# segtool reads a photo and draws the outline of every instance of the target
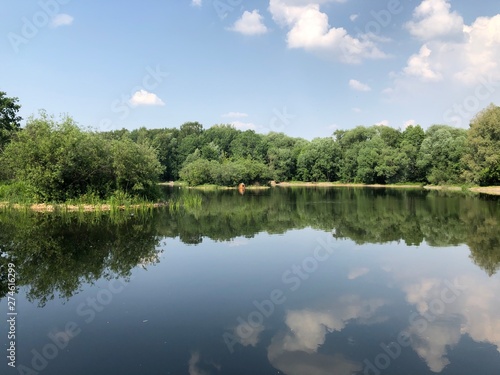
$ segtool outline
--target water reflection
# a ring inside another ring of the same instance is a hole
[[[245,373],[330,374],[420,373],[467,374],[479,367],[486,373],[500,364],[500,279],[496,273],[500,266],[500,204],[493,198],[434,192],[357,189],[272,189],[267,191],[247,190],[243,196],[236,191],[214,192],[182,191],[202,196],[202,206],[171,211],[163,210],[144,215],[124,215],[117,217],[101,214],[89,217],[11,212],[0,213],[0,264],[15,263],[19,273],[19,286],[25,287],[28,301],[64,312],[64,305],[48,304],[53,299],[73,305],[69,320],[76,319],[74,312],[92,283],[119,278],[129,280],[132,274],[138,276],[94,321],[90,330],[103,333],[112,344],[107,355],[118,345],[123,352],[123,369],[132,371],[135,347],[128,348],[123,332],[133,325],[135,337],[153,347],[149,373],[187,373],[194,375]],[[248,335],[238,336],[246,326],[236,318],[247,315],[253,310],[252,300],[264,300],[274,288],[286,289],[280,276],[294,264],[300,264],[311,252],[318,236],[327,236],[336,244],[334,253],[295,291]],[[399,335],[408,335],[408,342],[393,359],[382,345],[397,345]],[[223,339],[224,332],[230,332],[237,340],[234,354],[229,353]],[[0,298],[7,293],[6,273],[0,272]],[[87,330],[81,336],[82,346],[93,344]],[[391,363],[383,369],[382,353]],[[90,367],[85,373],[99,373],[96,367]],[[68,354],[68,365],[76,359]],[[113,334],[123,339],[114,343]],[[109,324],[116,317],[114,331]]]
[[[150,218],[133,216],[122,217],[118,220],[112,219],[106,214],[83,218],[73,215],[61,217],[56,215],[35,213],[8,212],[0,215],[0,249],[2,266],[13,262],[19,275],[19,286],[29,286],[27,296],[30,301],[38,300],[41,306],[57,295],[67,300],[78,291],[82,283],[91,283],[101,278],[108,279],[122,277],[127,278],[133,268],[139,265],[143,266],[156,263],[159,258],[159,239],[155,226],[155,221]],[[0,297],[5,296],[7,291],[7,280],[2,278]]]

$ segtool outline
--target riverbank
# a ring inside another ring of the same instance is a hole
[[[380,188],[403,189],[420,189],[446,191],[469,191],[475,193],[479,193],[493,195],[500,195],[500,186],[478,187],[473,187],[446,185],[441,186],[433,185],[411,184],[387,184],[389,185],[376,184],[343,183],[331,182],[320,182],[316,183],[312,182],[282,182],[275,185],[278,187],[357,187]]]
[[[44,203],[34,204],[24,204],[4,202],[0,202],[0,209],[30,210],[36,212],[99,212],[122,211],[139,211],[169,206],[168,202],[135,204],[125,205],[97,204],[48,204]]]
[[[268,185],[247,185],[245,190],[261,190],[268,189],[271,187],[348,187],[371,188],[409,189],[421,189],[447,191],[469,191],[474,193],[478,193],[494,195],[500,195],[500,186],[478,187],[477,186],[473,187],[452,185],[427,185],[414,183],[402,184],[386,184],[388,185],[376,184],[348,183],[332,182],[304,182],[296,181],[275,183],[273,180],[268,187]],[[181,187],[192,189],[205,190],[228,190],[237,189],[237,187],[232,187],[213,185],[188,186],[185,182],[177,182],[167,182],[159,184],[164,186]]]

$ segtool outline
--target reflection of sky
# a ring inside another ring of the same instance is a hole
[[[424,243],[416,248],[399,243],[355,245],[349,240],[337,241],[333,255],[305,280],[296,292],[282,282],[283,273],[310,256],[319,239],[332,234],[306,229],[290,231],[282,235],[259,234],[254,238],[240,238],[232,242],[214,242],[206,239],[198,246],[186,246],[176,239],[165,239],[160,261],[154,267],[136,268],[133,272],[134,279],[87,326],[75,312],[77,307],[105,287],[108,282],[101,280],[94,285],[84,285],[82,292],[64,304],[57,300],[51,302],[43,309],[37,309],[19,297],[24,319],[19,344],[20,356],[28,362],[31,349],[43,347],[49,332],[59,332],[66,322],[75,321],[82,329],[82,333],[70,343],[69,351],[61,354],[51,364],[51,369],[75,369],[72,374],[101,373],[169,373],[199,375],[246,373],[273,374],[278,370],[289,375],[309,374],[316,375],[362,373],[364,359],[372,360],[382,350],[379,344],[394,341],[400,331],[409,331],[412,342],[393,363],[401,372],[469,374],[462,363],[477,364],[480,360],[486,374],[500,365],[500,276],[489,277],[469,260],[469,249],[465,246],[433,248]],[[246,318],[255,308],[252,301],[264,301],[275,288],[283,290],[286,299],[251,335],[240,340],[231,356],[222,338],[223,332],[236,332],[239,317]],[[447,281],[462,287],[460,293],[422,332],[409,322],[412,313],[423,315],[430,312],[432,301],[439,297]],[[90,364],[86,359],[96,350],[113,365],[108,366],[99,360]],[[454,351],[467,354],[455,356]]]

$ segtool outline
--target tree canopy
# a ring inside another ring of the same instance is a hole
[[[22,119],[18,114],[21,107],[18,103],[18,98],[14,97],[7,97],[5,92],[0,91],[0,151],[2,150],[13,135],[16,132],[20,129],[20,122]]]

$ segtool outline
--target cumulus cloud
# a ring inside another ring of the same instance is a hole
[[[389,121],[387,120],[383,120],[374,124],[377,126],[389,126]]]
[[[318,350],[325,342],[327,334],[336,331],[341,331],[351,322],[355,320],[360,324],[369,324],[375,322],[374,317],[376,313],[385,303],[382,299],[368,299],[355,295],[347,295],[337,299],[330,308],[323,310],[313,310],[309,309],[288,311],[285,318],[287,328],[286,332],[279,332],[274,336],[268,349],[268,358],[274,367],[289,375],[309,374],[313,375],[348,374],[356,373],[362,370],[361,364],[348,359],[344,356],[337,353],[332,355],[322,353]]]
[[[349,82],[349,85],[351,89],[364,92],[371,91],[371,88],[366,84],[364,84],[357,80],[353,79],[352,78]]]
[[[199,368],[200,355],[199,352],[193,352],[188,362],[188,367],[189,375],[207,375],[207,372],[204,371]]]
[[[358,278],[368,273],[369,273],[369,269],[364,267],[360,267],[362,268],[355,268],[351,270],[350,271],[348,275],[348,279],[351,280],[357,279]]]
[[[141,89],[133,94],[129,102],[132,106],[164,106],[165,104],[156,94],[148,92],[148,91]]]
[[[500,302],[500,296],[493,292],[500,286],[499,280],[491,279],[486,280],[474,275],[457,278],[450,284],[436,278],[423,278],[418,281],[411,282],[403,286],[407,301],[415,306],[422,319],[428,315],[432,319],[426,319],[426,325],[414,324],[407,329],[412,338],[412,347],[421,358],[425,360],[429,368],[434,372],[441,372],[450,362],[448,358],[448,351],[460,342],[461,336],[468,334],[475,342],[487,342],[495,345],[500,353],[500,312],[497,307]],[[446,299],[442,298],[444,290],[447,290]],[[438,313],[435,307],[441,305],[440,309]],[[466,284],[466,288],[460,287]]]
[[[63,26],[68,26],[72,24],[74,19],[73,17],[67,14],[60,13],[60,14],[55,15],[52,19],[50,25],[53,28],[55,28]]]
[[[192,0],[191,3],[191,5],[197,7],[201,7],[202,5],[202,0]]]
[[[245,35],[258,35],[267,33],[268,31],[267,27],[263,24],[263,17],[260,15],[258,10],[253,10],[252,12],[246,11],[243,14],[241,18],[237,20],[234,24],[229,30],[233,31],[238,32]]]
[[[432,52],[425,43],[420,49],[419,53],[412,55],[408,60],[407,65],[404,69],[404,73],[411,76],[415,76],[425,81],[439,81],[443,78],[441,74],[433,70],[431,66],[431,56]]]
[[[259,340],[260,333],[264,331],[265,327],[261,324],[256,327],[251,326],[245,322],[241,322],[234,330],[234,336],[239,343],[244,346],[251,346],[255,347],[258,344]]]
[[[412,35],[424,42],[419,51],[411,56],[402,72],[403,77],[412,77],[424,82],[451,81],[465,86],[477,84],[479,79],[491,78],[500,79],[500,67],[498,61],[500,61],[500,14],[489,17],[479,17],[470,25],[465,25],[463,19],[457,12],[451,11],[451,6],[448,0],[424,0],[414,11],[413,20],[406,24],[406,27]]]
[[[463,37],[464,25],[464,19],[456,12],[450,12],[451,6],[447,0],[424,0],[414,11],[412,21],[408,22],[405,26],[413,36],[423,40],[430,40],[438,38],[446,38]]]
[[[241,118],[248,117],[248,115],[247,113],[237,112],[229,112],[224,114],[223,113],[222,117],[233,118]]]
[[[289,30],[287,34],[287,44],[288,48],[300,48],[323,55],[349,64],[358,63],[365,59],[378,59],[387,57],[370,38],[359,39],[348,34],[344,28],[330,27],[328,15],[320,11],[320,0],[314,3],[301,1],[270,0],[269,10],[272,15],[273,19],[278,25]]]

